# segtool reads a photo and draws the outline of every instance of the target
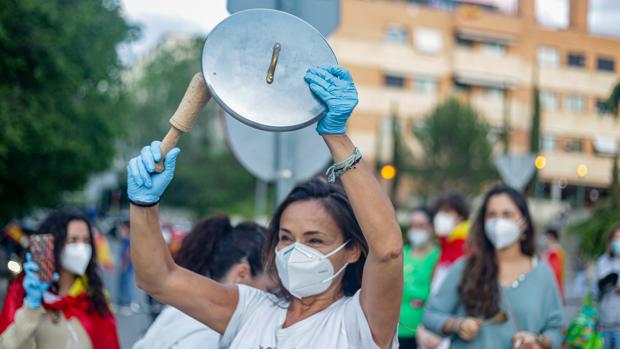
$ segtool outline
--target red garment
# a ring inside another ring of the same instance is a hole
[[[65,296],[52,304],[43,304],[44,309],[57,310],[61,311],[67,320],[75,316],[80,322],[89,336],[94,349],[121,349],[117,335],[115,319],[111,313],[106,316],[102,316],[96,311],[90,308],[91,302],[89,297],[84,292],[76,297]],[[13,323],[15,314],[22,305],[25,295],[25,291],[22,285],[24,276],[21,275],[14,280],[9,287],[5,301],[0,316],[0,333],[2,333]]]
[[[563,287],[564,258],[564,251],[560,248],[549,249],[546,253],[546,259],[548,263],[552,269],[556,278],[556,281],[562,298],[564,298]]]
[[[440,258],[438,263],[441,265],[450,265],[463,256],[466,255],[465,246],[466,240],[462,239],[450,240],[444,237],[439,237],[439,243],[441,251]]]

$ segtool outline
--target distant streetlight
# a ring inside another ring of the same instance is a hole
[[[588,169],[586,165],[584,164],[580,164],[577,168],[577,176],[581,178],[586,177],[588,173]]]
[[[546,165],[547,160],[546,159],[544,156],[540,155],[536,157],[535,162],[535,166],[538,170],[542,170]]]
[[[380,172],[382,177],[383,178],[387,180],[391,180],[395,178],[397,171],[396,167],[392,165],[388,164],[382,167]]]

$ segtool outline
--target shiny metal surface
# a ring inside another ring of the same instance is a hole
[[[302,128],[316,121],[326,108],[312,93],[303,79],[307,69],[312,66],[337,64],[336,58],[331,48],[322,35],[308,23],[288,13],[269,9],[250,9],[233,14],[217,25],[210,33],[205,42],[202,57],[202,69],[205,80],[212,96],[225,111],[247,125],[264,130],[275,131],[287,131]],[[280,44],[272,82],[268,83],[266,78],[272,64],[275,44]]]

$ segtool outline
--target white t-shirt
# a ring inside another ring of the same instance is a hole
[[[378,349],[378,346],[374,343],[368,322],[362,310],[359,300],[360,290],[352,297],[344,297],[328,307],[304,320],[283,329],[282,325],[285,321],[288,304],[279,301],[271,294],[243,285],[238,285],[239,293],[239,300],[235,311],[220,341],[220,348],[237,349],[336,349]],[[398,349],[398,340],[394,338],[391,348]]]

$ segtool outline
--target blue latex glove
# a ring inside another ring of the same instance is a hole
[[[23,280],[23,287],[26,293],[24,300],[24,304],[31,309],[37,309],[41,307],[43,294],[50,286],[50,282],[41,282],[38,277],[36,272],[39,270],[39,266],[34,262],[32,261],[32,257],[30,253],[27,253],[26,258],[26,262],[24,265],[25,276]]]
[[[352,112],[358,102],[358,95],[351,75],[345,68],[338,66],[320,66],[317,68],[308,69],[304,79],[309,85],[312,92],[324,102],[328,109],[324,116],[318,123],[317,132],[321,134],[344,134],[346,130],[346,123]]]
[[[166,155],[164,159],[164,171],[160,173],[155,173],[155,165],[162,158],[161,142],[157,141],[153,141],[150,146],[145,146],[141,151],[140,155],[130,160],[127,167],[128,177],[128,196],[130,200],[139,204],[152,204],[158,202],[161,196],[173,178],[177,156],[180,152],[180,148],[172,148]]]

